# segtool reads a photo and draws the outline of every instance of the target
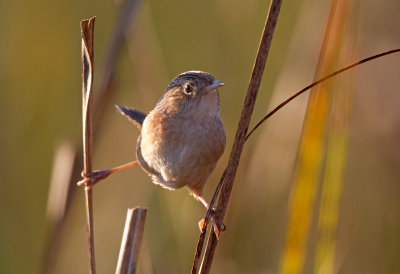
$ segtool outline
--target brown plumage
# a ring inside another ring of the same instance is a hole
[[[83,175],[84,179],[80,181],[77,185],[92,185],[118,171],[139,164],[151,177],[153,182],[169,189],[176,189],[186,186],[196,199],[200,200],[207,209],[209,205],[202,196],[205,183],[214,169],[225,148],[226,139],[224,127],[219,114],[219,97],[218,88],[224,84],[208,73],[199,71],[190,71],[181,74],[172,80],[152,111],[147,115],[132,108],[117,106],[118,110],[130,120],[141,132],[137,142],[136,156],[137,160],[111,169],[96,171]],[[211,216],[213,227],[218,238],[220,228],[224,229],[224,225],[216,223],[214,216]],[[202,230],[204,219],[199,224]]]
[[[181,74],[172,80],[153,110],[147,115],[136,110],[118,106],[119,110],[130,118],[141,131],[137,144],[137,158],[141,166],[151,177],[154,183],[158,184],[168,189],[176,189],[186,186],[203,204],[208,205],[202,197],[204,185],[215,167],[224,150],[226,140],[224,127],[219,114],[219,100],[218,87],[224,84],[208,73],[197,71],[190,71]]]

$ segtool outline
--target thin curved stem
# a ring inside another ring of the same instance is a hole
[[[400,51],[400,48],[391,50],[378,54],[374,55],[358,61],[354,63],[340,69],[314,82],[305,87],[291,96],[276,107],[260,120],[256,125],[248,134],[246,137],[246,141],[254,132],[261,124],[273,115],[279,110],[301,94],[315,86],[337,75],[354,67],[362,64],[377,58],[381,57],[398,52]]]

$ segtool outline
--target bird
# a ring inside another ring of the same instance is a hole
[[[208,209],[209,205],[203,196],[203,189],[209,177],[215,168],[218,161],[224,152],[226,144],[226,135],[224,125],[220,115],[220,101],[218,88],[226,84],[208,73],[201,71],[187,71],[176,76],[169,84],[153,109],[147,114],[130,107],[116,106],[120,113],[124,115],[139,129],[140,133],[137,141],[136,152],[137,160],[112,169],[82,174],[85,180],[79,181],[79,185],[100,180],[117,171],[138,164],[151,178],[152,182],[165,188],[171,190],[187,187],[190,193]],[[218,233],[219,227],[213,217],[214,232]]]

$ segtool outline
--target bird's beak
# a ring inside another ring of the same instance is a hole
[[[217,80],[213,80],[211,83],[211,85],[207,86],[204,88],[206,92],[208,92],[212,90],[216,89],[221,86],[225,84],[224,82]]]

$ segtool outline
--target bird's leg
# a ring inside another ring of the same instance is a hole
[[[94,184],[101,180],[106,178],[111,174],[126,168],[140,164],[139,163],[136,159],[136,161],[129,162],[129,163],[118,166],[111,169],[101,170],[95,171],[88,173],[82,173],[82,177],[84,177],[84,179],[78,182],[77,185],[80,186],[87,184],[93,185]]]
[[[219,237],[220,231],[224,231],[225,229],[225,225],[222,223],[217,224],[215,217],[215,212],[219,209],[215,207],[214,207],[210,210],[212,211],[211,220],[215,234],[218,240],[219,240]],[[206,200],[201,196],[197,196],[196,194],[198,200],[205,206],[207,210],[208,210],[210,206]],[[199,226],[201,232],[202,230],[205,222],[205,218],[201,219],[198,224]]]

